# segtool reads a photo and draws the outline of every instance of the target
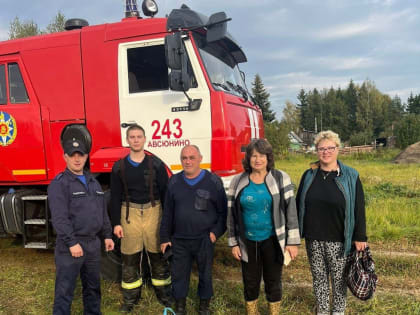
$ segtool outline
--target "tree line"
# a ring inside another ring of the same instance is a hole
[[[65,16],[59,11],[49,24],[47,25],[45,29],[40,29],[37,23],[32,20],[28,20],[22,21],[16,16],[10,24],[9,27],[9,39],[15,39],[45,34],[57,32],[64,31]]]
[[[397,146],[403,148],[420,140],[420,95],[411,94],[406,103],[402,102],[399,96],[392,97],[379,91],[371,80],[365,80],[361,85],[355,84],[351,79],[346,89],[336,88],[307,90],[302,89],[297,96],[298,102],[294,104],[286,100],[282,121],[277,121],[273,112],[270,107],[269,94],[265,89],[260,76],[257,74],[252,84],[252,89],[254,100],[262,109],[267,137],[277,149],[278,153],[288,148],[287,134],[292,131],[298,134],[303,131],[318,132],[322,130],[332,130],[338,133],[343,141],[350,145],[370,144],[377,138],[384,138],[396,135]],[[280,136],[281,140],[275,138]]]

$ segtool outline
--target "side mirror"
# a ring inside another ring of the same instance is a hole
[[[227,17],[225,12],[219,12],[210,16],[209,21],[207,25],[207,33],[206,38],[207,42],[213,42],[222,39],[227,33],[227,21],[231,20],[231,19]]]
[[[183,48],[181,36],[180,32],[176,32],[176,33],[169,35],[165,36],[165,52],[166,62],[168,66],[170,69],[179,70],[181,69],[181,55],[184,53]]]
[[[190,85],[191,79],[187,72],[188,71],[183,69],[181,70],[172,70],[169,75],[169,81],[170,89],[176,91],[182,91],[186,92],[190,89]]]

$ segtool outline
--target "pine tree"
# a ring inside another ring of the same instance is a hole
[[[253,83],[252,81],[252,91],[254,100],[257,105],[261,108],[264,122],[271,122],[275,120],[275,114],[270,108],[271,104],[269,100],[270,95],[266,90],[259,74],[256,74],[254,81]]]
[[[413,114],[420,114],[420,94],[415,96],[411,93],[409,99],[408,97],[407,106],[407,112]]]

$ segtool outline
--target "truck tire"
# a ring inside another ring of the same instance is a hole
[[[62,130],[60,138],[62,147],[64,145],[63,144],[69,140],[73,140],[74,139],[79,141],[85,144],[87,150],[90,152],[92,144],[92,138],[90,133],[85,125],[79,124],[71,124],[66,126]]]
[[[101,275],[103,279],[113,282],[121,282],[122,272],[122,265],[120,249],[120,240],[113,235],[113,240],[115,245],[114,250],[109,252],[105,252],[104,248],[102,249],[101,270]],[[102,246],[104,246],[103,243],[102,241]]]
[[[23,233],[23,224],[22,220],[23,216],[23,203],[21,197],[29,195],[35,195],[40,194],[40,191],[32,189],[21,189],[23,190],[18,190],[12,193],[5,193],[0,196],[0,215],[2,223],[3,229],[7,234],[12,234],[14,235]],[[31,207],[27,209],[28,218],[32,218],[35,213],[38,212],[36,208]],[[0,232],[1,235],[1,229]]]

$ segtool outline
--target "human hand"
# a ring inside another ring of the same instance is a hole
[[[359,252],[364,250],[367,246],[367,242],[361,242],[355,241],[354,243],[357,251]]]
[[[236,246],[232,247],[232,254],[234,257],[236,259],[240,261],[241,259],[241,253],[240,248],[239,246]]]
[[[285,249],[286,250],[288,251],[292,260],[296,258],[298,254],[298,246],[294,245],[292,246],[286,246]]]
[[[210,232],[210,236],[209,236],[212,243],[215,243],[217,239],[214,233],[212,232]]]
[[[172,246],[171,242],[165,242],[167,243],[162,243],[160,246],[162,254],[163,253],[165,253],[167,247],[170,246],[170,247]]]
[[[114,248],[114,243],[112,239],[106,239],[104,240],[105,246],[105,251],[112,251]]]
[[[78,244],[71,246],[69,249],[71,253],[72,256],[76,258],[84,256],[83,255],[83,251],[82,247]]]
[[[119,238],[125,237],[124,236],[123,230],[121,225],[117,225],[114,227],[114,231],[113,231],[115,235]]]

